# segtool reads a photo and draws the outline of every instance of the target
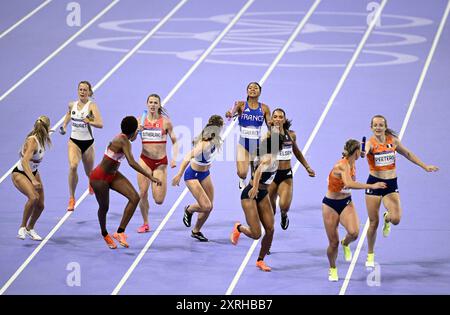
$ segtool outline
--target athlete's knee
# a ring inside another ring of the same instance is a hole
[[[129,198],[128,198],[130,203],[131,203],[136,206],[137,206],[140,200],[140,197],[138,193],[136,192],[132,192],[134,193],[130,194]]]
[[[148,200],[148,192],[146,191],[140,191],[139,196],[140,200]]]
[[[255,229],[251,231],[251,233],[250,237],[253,239],[257,240],[261,237],[262,233],[260,228],[256,229]]]
[[[400,222],[400,216],[390,216],[390,222],[394,225],[398,225]]]
[[[334,249],[338,248],[339,244],[339,240],[337,239],[333,239],[329,241],[329,247]]]
[[[44,202],[42,201],[38,201],[35,207],[35,209],[39,211],[43,211],[45,207]]]
[[[201,201],[200,206],[203,212],[210,212],[212,210],[213,206],[211,201],[207,200],[206,200],[202,202]]]
[[[88,178],[89,178],[92,172],[92,167],[88,167],[90,168],[85,168],[85,173]]]
[[[369,224],[371,228],[377,228],[379,224],[379,217],[375,217],[371,218],[369,216]]]
[[[28,202],[34,207],[36,207],[38,205],[39,201],[39,195],[35,193],[34,193],[28,196]]]
[[[274,233],[274,227],[273,225],[271,226],[266,228],[265,230],[265,234],[268,235],[273,235]]]
[[[164,201],[164,196],[156,196],[155,195],[154,200],[157,205],[162,205]]]
[[[359,230],[357,229],[355,230],[349,230],[348,232],[348,236],[351,240],[352,241],[356,240],[358,238],[359,234]]]
[[[246,170],[244,170],[238,169],[237,172],[238,177],[243,178],[241,179],[246,179],[248,171]]]
[[[280,201],[279,204],[280,210],[282,213],[286,213],[288,212],[290,207],[290,203],[286,202],[284,202]]]
[[[101,217],[106,215],[106,214],[109,210],[109,205],[102,205],[104,206],[99,206],[98,213],[98,217]]]
[[[69,167],[70,172],[77,172],[78,164],[79,163],[71,163],[70,162]]]

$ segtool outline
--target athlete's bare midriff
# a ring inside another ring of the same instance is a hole
[[[158,160],[164,158],[166,155],[166,143],[143,143],[142,146],[142,154],[151,159]]]
[[[370,175],[371,175],[378,178],[383,179],[392,179],[397,177],[396,173],[396,169],[392,169],[394,170],[378,171],[370,171]]]

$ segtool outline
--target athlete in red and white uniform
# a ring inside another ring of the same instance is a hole
[[[142,150],[139,161],[139,165],[149,173],[161,181],[161,185],[152,184],[152,195],[155,203],[159,205],[163,203],[167,190],[167,168],[168,160],[166,152],[167,135],[171,139],[173,147],[172,154],[172,158],[170,164],[171,168],[175,168],[178,154],[178,145],[176,136],[173,130],[172,124],[162,107],[160,97],[156,94],[151,94],[147,99],[147,108],[139,119],[140,124],[139,128],[142,141]],[[138,173],[137,177],[140,194],[140,200],[139,204],[143,219],[143,225],[138,228],[138,233],[144,233],[150,231],[149,221],[148,217],[149,209],[148,193],[150,185],[150,180],[142,174]]]
[[[103,158],[99,165],[91,172],[90,179],[90,184],[94,192],[99,205],[98,216],[102,235],[106,243],[112,250],[117,247],[114,241],[107,232],[106,225],[106,217],[109,207],[109,190],[111,189],[120,193],[128,199],[121,222],[117,231],[113,236],[119,242],[121,246],[128,247],[127,238],[124,232],[139,202],[139,195],[127,178],[118,171],[121,162],[125,157],[132,168],[146,176],[152,181],[160,185],[161,181],[150,174],[141,167],[134,159],[131,148],[131,142],[137,138],[138,124],[136,117],[128,116],[122,120],[121,125],[122,133],[117,136],[111,141],[106,150]]]

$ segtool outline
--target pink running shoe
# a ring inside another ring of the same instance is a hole
[[[150,231],[150,228],[148,224],[144,224],[138,228],[137,231],[139,233],[146,233]]]

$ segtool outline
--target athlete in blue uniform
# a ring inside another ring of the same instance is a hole
[[[179,172],[174,177],[172,181],[172,186],[178,186],[183,173],[186,185],[198,203],[185,206],[183,221],[186,227],[190,227],[193,212],[199,212],[196,224],[192,232],[191,236],[202,242],[207,242],[208,240],[200,231],[207,219],[213,207],[214,189],[209,170],[215,155],[220,148],[222,141],[220,135],[224,123],[222,117],[218,115],[212,115],[207,124],[201,133],[193,142],[194,147],[184,158],[180,166]]]
[[[261,91],[261,86],[256,82],[251,82],[247,87],[247,101],[237,101],[231,111],[227,111],[226,116],[228,118],[233,118],[236,114],[239,115],[240,137],[239,144],[237,147],[237,173],[240,178],[239,188],[242,189],[246,186],[245,181],[250,163],[254,154],[259,144],[261,136],[261,128],[264,122],[269,126],[270,116],[270,110],[268,106],[258,101]]]

